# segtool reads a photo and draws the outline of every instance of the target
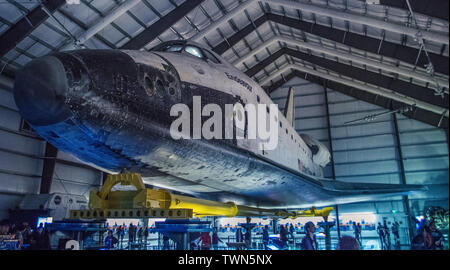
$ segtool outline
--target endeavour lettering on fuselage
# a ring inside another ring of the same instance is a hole
[[[227,72],[225,72],[225,73],[228,78],[229,79],[236,82],[240,84],[246,88],[251,92],[252,92],[252,86],[243,80],[241,79],[236,76],[232,75]]]

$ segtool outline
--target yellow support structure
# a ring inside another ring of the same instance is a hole
[[[174,209],[192,209],[194,216],[200,217],[203,216],[223,216],[232,217],[238,213],[237,206],[232,202],[224,203],[201,199],[185,196],[172,194],[165,190],[155,190],[146,188],[140,175],[136,173],[124,173],[126,174],[109,175],[106,180],[100,191],[96,190],[92,190],[90,194],[89,209],[137,209],[142,208]],[[134,186],[137,190],[129,191],[112,191],[112,188],[119,183],[123,186]]]
[[[298,211],[297,213],[297,217],[316,217],[318,216],[323,217],[325,221],[327,221],[329,214],[333,211],[333,207],[325,207],[321,209],[317,209],[314,207],[312,207],[312,208],[308,210]]]
[[[95,210],[101,215],[111,217],[104,210],[114,210],[113,213],[117,212],[128,211],[131,213],[138,213],[133,211],[137,209],[157,209],[162,211],[167,210],[192,210],[192,215],[196,217],[211,216],[223,216],[227,217],[242,216],[273,216],[285,218],[294,218],[302,216],[322,216],[325,220],[334,208],[328,207],[321,209],[312,208],[304,211],[290,211],[239,206],[232,202],[225,203],[195,198],[187,196],[173,194],[163,189],[157,190],[146,188],[144,183],[140,175],[136,173],[126,173],[115,175],[108,175],[104,184],[100,190],[92,190],[90,194],[89,207],[90,210]],[[120,183],[123,186],[133,186],[135,190],[122,191],[118,190],[112,191],[113,187]],[[74,212],[74,215],[87,214],[92,212]],[[184,211],[182,216],[185,216]]]

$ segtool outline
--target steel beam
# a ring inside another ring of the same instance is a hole
[[[52,145],[47,142],[46,144],[45,151],[45,156],[43,164],[43,168],[41,180],[40,190],[40,194],[49,194],[51,190],[51,188],[56,161],[57,154],[58,150]]]
[[[345,31],[296,19],[271,13],[267,13],[262,16],[239,31],[219,44],[215,46],[213,50],[218,54],[222,54],[233,46],[239,42],[249,34],[262,25],[267,22],[273,22],[324,38],[355,48],[384,56],[394,58],[413,65],[416,64],[416,59],[419,54],[419,49],[405,46],[384,40],[380,45],[380,39],[370,37],[355,33]],[[448,57],[433,53],[429,53],[431,59],[433,63],[436,72],[449,75]],[[417,66],[422,67],[429,62],[424,54],[421,54],[417,60]]]
[[[411,78],[421,82],[429,84],[431,90],[436,87],[436,82],[438,82],[441,87],[446,87],[445,92],[449,93],[449,78],[437,77],[438,76],[433,77],[423,69],[404,68],[397,65],[385,62],[381,60],[374,60],[370,57],[366,56],[361,56],[341,50],[338,50],[334,48],[328,48],[319,43],[313,42],[307,42],[284,36],[275,36],[255,48],[249,53],[232,64],[237,66],[242,64],[261,52],[265,51],[269,47],[273,45],[286,44],[296,48],[297,47],[313,51],[316,53],[330,56],[367,66],[381,70]],[[354,48],[350,48],[347,49],[351,52]]]
[[[273,5],[279,5],[285,8],[300,10],[303,12],[310,12],[319,15],[350,22],[369,26],[403,35],[406,35],[415,38],[419,32],[425,40],[432,41],[437,43],[449,45],[449,39],[448,35],[442,33],[431,31],[420,31],[417,29],[393,22],[380,19],[362,14],[352,13],[337,9],[324,6],[315,5],[310,3],[306,3],[284,0],[261,0],[259,1]]]
[[[0,88],[5,90],[9,92],[13,92],[14,80],[8,77],[4,76],[0,74]]]
[[[330,70],[321,71],[311,68],[295,64],[287,64],[278,71],[263,80],[260,84],[264,85],[268,83],[272,80],[276,78],[293,69],[313,75],[321,77],[327,80],[333,81],[344,85],[362,90],[369,93],[377,95],[400,102],[407,104],[407,105],[412,106],[426,110],[442,116],[444,118],[449,118],[449,113],[448,109],[433,105],[402,94],[396,92],[392,90],[367,84],[359,81],[355,79],[351,79],[343,78],[341,74],[334,75],[330,74]],[[442,124],[441,118],[438,124],[438,126]]]
[[[327,121],[327,127],[329,142],[329,149],[331,156],[332,179],[336,180],[335,165],[334,154],[332,138],[331,131],[331,123],[329,110],[329,106],[327,88],[327,81],[325,80],[324,79],[323,84],[325,101],[325,105]],[[339,214],[338,205],[335,205],[334,207],[336,215],[336,221],[338,240],[341,237],[340,226]]]
[[[395,113],[393,115],[393,119],[395,138],[397,151],[399,158],[400,180],[400,184],[406,185],[407,184],[405,171],[403,159],[403,154],[401,146],[401,142],[399,132],[397,117]],[[406,196],[402,196],[402,200],[404,207],[405,214],[407,215],[407,221],[409,233],[410,241],[414,235],[414,231],[412,222],[411,221],[411,215],[409,201],[407,194]]]
[[[92,37],[109,25],[114,21],[139,3],[140,3],[140,0],[130,0],[125,2],[121,5],[117,7],[113,10],[106,16],[102,18],[97,22],[85,31],[78,37],[77,36],[76,44],[70,43],[65,46],[61,49],[62,51],[67,50],[72,50],[78,48],[76,47],[82,45]]]
[[[445,20],[449,20],[449,0],[426,0],[428,1],[420,0],[409,0],[412,7],[413,11],[418,13],[436,18]],[[399,8],[403,9],[408,10],[408,7],[405,0],[380,0],[380,4],[385,6]]]
[[[121,49],[134,50],[138,50],[144,47],[168,29],[174,24],[183,18],[189,13],[201,4],[205,0],[189,0],[191,1],[186,1],[153,24],[131,40],[121,47]]]
[[[231,11],[213,23],[212,23],[200,32],[190,38],[190,40],[198,42],[207,35],[211,32],[216,30],[216,29],[221,27],[224,23],[225,24],[235,16],[244,12],[245,9],[249,7],[253,4],[256,3],[256,0],[247,0],[246,2],[242,3]]]
[[[354,87],[350,87],[338,82],[328,81],[328,87],[333,90],[355,98],[390,110],[391,108],[390,104],[392,103],[392,108],[397,109],[404,107],[407,104],[393,101],[387,98],[370,93],[364,91]],[[416,107],[413,111],[404,113],[404,115],[412,119],[437,127],[440,119],[441,119],[441,115],[430,112]],[[321,84],[323,80],[323,78],[302,72],[298,70],[292,70],[292,72],[286,76],[287,80],[297,77],[304,79],[312,83]],[[285,83],[285,79],[281,79],[265,89],[269,94]],[[449,125],[447,116],[445,117],[440,128],[448,128]]]
[[[245,72],[250,77],[252,77],[265,68],[265,67],[274,62],[280,57],[287,55],[297,58],[344,75],[349,77],[356,78],[360,81],[396,91],[397,92],[409,96],[418,100],[444,108],[449,108],[449,96],[445,94],[444,98],[434,95],[434,93],[427,88],[401,80],[395,79],[384,75],[359,68],[324,58],[301,52],[293,49],[284,47],[270,56],[260,62]]]
[[[4,33],[0,36],[0,56],[3,56],[12,49],[24,39],[35,29],[40,25],[47,20],[48,16],[44,10],[42,10],[41,6],[37,6],[37,7],[11,27]],[[59,8],[65,4],[66,4],[66,0],[43,0],[42,3],[50,12],[55,12]]]

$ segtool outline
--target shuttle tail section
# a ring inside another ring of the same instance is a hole
[[[294,90],[292,87],[289,89],[289,93],[287,98],[285,107],[284,112],[285,116],[287,120],[292,126],[295,130],[295,115],[294,96]]]

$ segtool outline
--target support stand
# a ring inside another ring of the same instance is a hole
[[[159,233],[160,236],[166,236],[171,240],[175,242],[175,250],[191,250],[191,242],[200,237],[202,232],[211,232],[211,221],[201,221],[197,219],[193,219],[191,220],[166,220],[163,222],[155,222],[155,231]]]
[[[318,225],[322,228],[324,229],[325,237],[325,249],[327,250],[331,250],[331,239],[330,230],[335,224],[335,222],[330,222],[324,221],[326,222],[319,222]]]

